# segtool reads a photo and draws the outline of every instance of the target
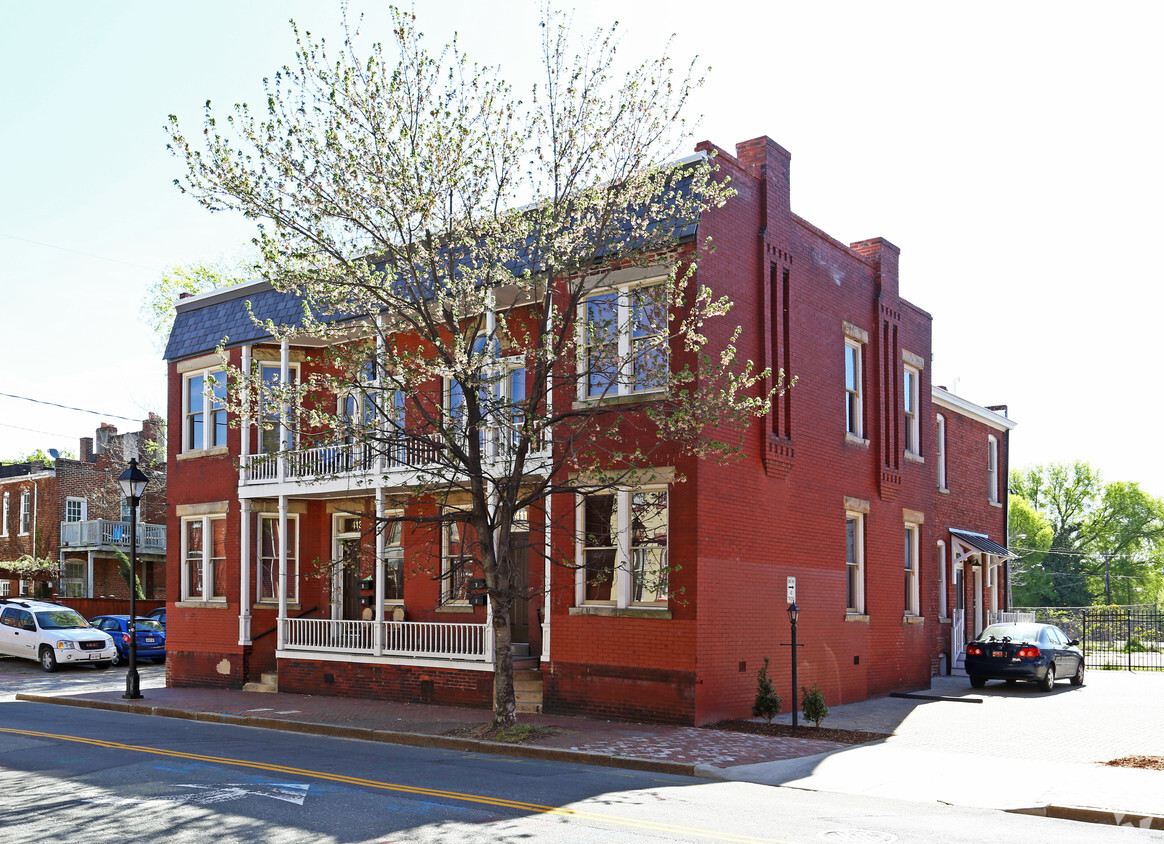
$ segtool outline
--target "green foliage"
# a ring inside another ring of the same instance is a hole
[[[772,719],[781,712],[782,700],[775,691],[772,682],[768,675],[769,657],[764,657],[764,664],[757,673],[757,693],[752,709],[752,716],[765,718],[767,723],[771,723]]]
[[[182,294],[196,295],[216,289],[231,286],[246,281],[254,273],[247,260],[240,259],[196,262],[184,265],[173,265],[165,269],[160,277],[149,288],[141,307],[141,313],[160,347],[164,347],[174,320],[176,303]]]
[[[32,580],[53,580],[60,576],[60,562],[56,559],[25,554],[13,561],[0,562],[0,567],[21,579]]]
[[[55,459],[42,449],[39,448],[21,458],[0,460],[0,465],[10,465],[23,463],[40,462],[50,467],[54,465]],[[76,459],[76,455],[71,451],[66,450],[58,452],[60,457],[70,459]]]
[[[819,730],[821,721],[828,717],[829,711],[824,696],[818,684],[814,684],[810,690],[801,686],[802,698],[802,713],[807,721],[813,721]]]
[[[134,576],[131,570],[131,561],[121,550],[115,548],[114,553],[118,560],[119,564],[119,571],[128,588],[134,589],[136,599],[140,600],[146,598],[139,577]]]
[[[1164,580],[1158,560],[1164,555],[1164,502],[1144,492],[1137,484],[1125,482],[1104,483],[1097,471],[1083,461],[1070,464],[1049,464],[1012,472],[1009,523],[1010,543],[1023,555],[1012,563],[1012,605],[1073,607],[1097,604],[1155,604],[1164,599]]]

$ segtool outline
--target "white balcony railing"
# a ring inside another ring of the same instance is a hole
[[[383,623],[380,654],[389,656],[487,662],[493,658],[486,624],[388,621]],[[350,653],[376,654],[375,621],[293,618],[284,620],[284,649]]]
[[[65,547],[115,547],[128,549],[130,545],[130,524],[126,522],[102,519],[61,523],[61,545]],[[137,550],[147,552],[165,553],[166,548],[166,525],[138,523],[136,529]]]

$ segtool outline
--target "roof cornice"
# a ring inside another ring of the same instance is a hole
[[[1009,431],[1018,426],[1016,422],[1001,414],[962,398],[938,386],[933,386],[932,391],[932,398],[934,404],[975,419],[997,430]]]

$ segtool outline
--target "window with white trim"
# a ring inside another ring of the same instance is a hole
[[[919,421],[919,396],[920,374],[919,370],[912,366],[905,364],[903,374],[904,445],[906,453],[920,455],[921,451]]]
[[[22,491],[20,501],[19,524],[19,535],[28,535],[30,530],[31,512],[31,493],[27,491]]]
[[[587,604],[606,604],[621,607],[667,607],[669,585],[668,542],[669,525],[668,492],[666,487],[609,490],[581,496],[577,513],[578,527],[577,545],[578,573],[582,586],[583,602]]]
[[[845,362],[846,422],[846,432],[856,438],[863,439],[862,361],[862,344],[853,339],[846,338],[844,346]]]
[[[86,598],[85,589],[87,580],[86,575],[86,563],[78,561],[68,560],[64,564],[60,587],[60,596],[68,598]]]
[[[282,380],[282,365],[277,362],[264,362],[259,365],[262,383],[259,399],[259,416],[260,420],[258,451],[263,454],[273,454],[285,449],[293,449],[296,441],[295,424],[295,408],[289,403],[283,403],[278,400],[278,392],[281,388]],[[299,384],[299,363],[289,363],[289,385]],[[282,442],[282,426],[285,420],[288,430],[286,443]]]
[[[227,524],[225,514],[187,517],[182,519],[182,600],[197,601],[225,601],[226,530]]]
[[[469,605],[468,591],[469,581],[480,569],[476,531],[467,519],[467,514],[462,510],[448,509],[442,531],[441,584],[442,604]]]
[[[990,503],[999,503],[999,498],[998,445],[998,440],[992,435],[988,435],[987,475],[988,495]]]
[[[85,498],[67,497],[65,504],[65,522],[79,522],[86,520],[87,506],[87,502]]]
[[[383,586],[384,603],[399,604],[404,601],[404,551],[402,541],[402,522],[393,520],[388,522],[384,529]]]
[[[864,615],[864,516],[861,512],[846,512],[846,613]]]
[[[225,408],[226,392],[226,375],[222,370],[207,369],[183,374],[183,419],[182,444],[184,452],[195,451],[227,446],[227,413]]]
[[[937,467],[937,487],[943,490],[947,489],[946,464],[946,420],[942,414],[936,414],[936,426],[934,447]]]
[[[11,580],[0,580],[0,597],[7,597],[11,595]]]
[[[918,541],[918,525],[906,522],[904,526],[904,612],[905,616],[916,616],[920,614],[919,604]]]
[[[3,497],[3,507],[2,518],[2,527],[0,527],[0,536],[7,536],[9,532],[8,522],[9,520],[9,515],[10,495],[8,492],[4,492]]]
[[[579,361],[580,396],[591,399],[629,395],[666,389],[669,378],[668,290],[666,284],[626,285],[592,294],[582,303],[579,319]]]
[[[280,552],[281,544],[279,527],[280,521],[278,514],[262,513],[260,517],[258,565],[259,569],[258,582],[259,586],[257,598],[259,602],[278,602],[280,598],[279,591]],[[298,547],[298,514],[288,513],[287,518],[287,567],[286,571],[287,593],[287,602],[298,603],[299,562]]]

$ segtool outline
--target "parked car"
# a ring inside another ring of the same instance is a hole
[[[89,663],[101,668],[107,668],[114,664],[117,652],[111,636],[93,627],[75,610],[56,603],[26,599],[0,598],[0,653],[39,661],[45,672],[54,672],[60,664]]]
[[[136,653],[138,660],[150,659],[160,661],[166,659],[165,642],[165,629],[157,620],[146,617],[136,617]],[[89,619],[92,625],[110,634],[116,647],[117,655],[113,664],[118,665],[128,662],[130,637],[128,631],[129,615],[107,615]]]
[[[982,688],[988,679],[1000,679],[1012,684],[1020,680],[1037,683],[1043,691],[1051,691],[1056,680],[1068,676],[1072,685],[1080,686],[1084,683],[1085,661],[1077,640],[1070,640],[1057,626],[1030,622],[1010,622],[989,625],[974,641],[967,644],[965,666],[972,688]]]
[[[166,608],[164,606],[151,611],[147,614],[147,618],[151,618],[159,622],[164,629],[166,626]]]

